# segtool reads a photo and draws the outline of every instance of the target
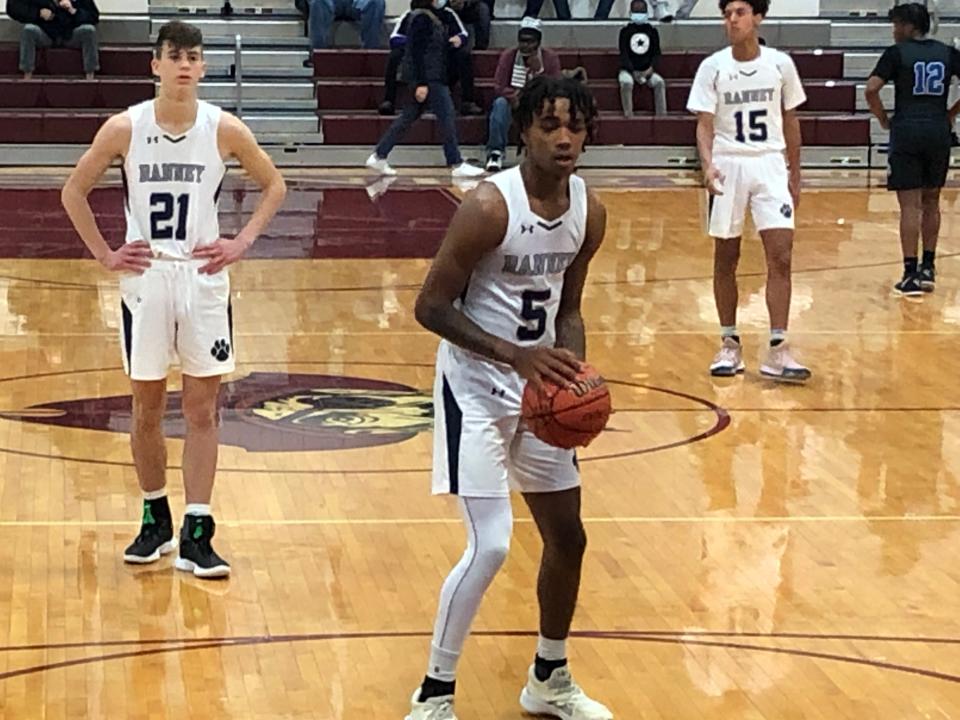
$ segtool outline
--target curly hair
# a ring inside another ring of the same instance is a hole
[[[539,75],[528,82],[519,93],[517,105],[514,111],[514,119],[521,132],[528,129],[533,125],[535,118],[543,112],[545,104],[552,105],[559,98],[566,98],[570,105],[571,119],[575,120],[582,119],[586,128],[588,142],[593,141],[598,113],[595,101],[588,87],[583,83],[575,79],[562,77],[558,78]]]

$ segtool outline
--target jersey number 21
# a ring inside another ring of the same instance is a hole
[[[170,193],[151,193],[150,198],[151,213],[150,218],[151,236],[152,240],[166,240],[175,239],[180,242],[186,240],[187,222],[189,207],[189,194],[185,193],[175,196]],[[173,222],[175,204],[177,212],[177,220]]]

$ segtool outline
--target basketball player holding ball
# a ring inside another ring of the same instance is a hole
[[[511,488],[522,492],[544,542],[537,588],[540,611],[539,643],[519,700],[525,711],[570,720],[612,720],[613,714],[578,688],[567,667],[566,641],[576,605],[586,538],[580,515],[580,479],[574,450],[551,446],[536,438],[520,419],[524,383],[567,385],[576,379],[586,353],[581,298],[588,266],[604,238],[606,209],[574,172],[585,141],[590,137],[597,111],[587,87],[574,80],[538,76],[521,91],[515,115],[527,153],[519,166],[492,176],[467,195],[455,215],[416,302],[417,321],[441,337],[436,364],[433,493],[458,495],[468,537],[466,552],[442,585],[426,678],[413,694],[408,720],[453,720],[456,665],[482,598],[506,557],[512,532]]]

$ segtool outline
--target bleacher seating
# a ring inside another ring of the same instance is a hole
[[[621,115],[617,80],[618,57],[607,50],[560,50],[562,67],[585,66],[601,114],[596,142],[606,145],[640,145],[687,146],[695,144],[695,119],[684,110],[693,75],[707,53],[701,52],[666,53],[662,59],[659,72],[668,80],[668,116],[655,118],[650,114],[626,118]],[[324,143],[338,145],[373,145],[393,119],[375,114],[376,105],[382,100],[386,51],[340,50],[314,51],[314,68],[318,113],[322,119]],[[843,54],[836,52],[802,51],[793,54],[809,98],[801,113],[801,127],[805,144],[827,146],[869,144],[870,125],[866,115],[856,115],[856,85],[843,80]],[[492,77],[499,52],[482,51],[474,53],[478,103],[488,110],[494,97]],[[487,122],[485,117],[459,117],[458,123],[459,140],[465,144],[484,144],[487,133]],[[415,125],[404,140],[405,144],[432,144],[441,142],[438,125],[431,120]],[[641,112],[652,112],[652,94],[648,88],[637,87],[634,107]]]
[[[80,54],[76,50],[55,49],[39,51],[36,73],[31,81],[21,79],[17,66],[18,55],[16,46],[1,46],[0,51],[0,143],[89,143],[107,117],[121,109],[154,96],[154,83],[147,73],[151,52],[144,48],[102,47],[100,57],[101,71],[96,79],[88,81],[82,78]]]

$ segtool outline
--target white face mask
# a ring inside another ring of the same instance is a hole
[[[647,13],[631,13],[630,16],[631,21],[638,24],[643,24],[648,23],[649,17]]]

